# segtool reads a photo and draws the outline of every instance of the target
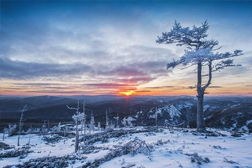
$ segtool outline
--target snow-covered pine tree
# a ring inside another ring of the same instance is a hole
[[[78,101],[76,109],[75,107],[71,107],[67,106],[69,108],[67,109],[76,110],[76,114],[73,115],[72,118],[74,121],[76,126],[75,141],[75,151],[76,153],[79,149],[79,127],[78,129],[79,122],[81,122],[83,120],[84,116],[84,114],[79,112],[79,101]]]
[[[91,112],[90,125],[90,133],[93,132],[94,132],[95,124],[94,118],[93,111]]]
[[[98,131],[101,131],[101,125],[99,121],[97,127],[98,127]]]
[[[126,117],[124,118],[123,119],[121,122],[125,128],[127,125],[127,121]]]
[[[135,121],[135,119],[129,116],[127,119],[127,124],[128,122],[129,127],[133,127],[133,125],[132,121]]]
[[[117,117],[114,117],[115,120],[116,118],[116,128],[120,127],[119,126],[119,122],[118,124],[119,118],[119,116],[117,112]]]
[[[17,129],[17,125],[15,123],[14,125],[10,124],[8,126],[8,136],[13,136],[15,134],[17,130],[15,129]]]
[[[135,119],[134,118],[129,116],[130,117],[125,118],[127,117],[123,118],[123,120],[121,121],[124,126],[125,127],[130,126],[128,127],[133,127],[134,126],[132,122],[133,121],[137,120]]]
[[[171,105],[169,110],[169,114],[171,118],[172,122],[174,119],[174,117],[180,117],[182,115],[180,111],[176,109],[177,108],[173,105]]]
[[[234,52],[230,52],[220,53],[215,51],[222,47],[218,47],[218,41],[213,39],[207,39],[207,32],[209,28],[207,21],[205,21],[202,25],[198,27],[194,26],[192,28],[188,27],[182,27],[180,23],[176,22],[172,28],[169,32],[163,32],[161,37],[158,36],[157,43],[162,44],[160,43],[169,44],[175,44],[178,46],[182,46],[186,48],[185,53],[180,59],[176,60],[167,64],[167,69],[174,68],[180,64],[187,67],[194,65],[198,66],[197,67],[197,85],[190,88],[197,88],[197,131],[201,132],[206,130],[205,129],[204,115],[203,108],[204,93],[211,83],[212,79],[212,72],[218,71],[223,69],[227,67],[239,66],[241,65],[234,64],[232,57],[243,55],[242,50],[234,50]],[[208,68],[208,72],[206,75],[202,74],[202,67],[206,65]],[[208,78],[205,84],[202,84],[202,76],[207,76]]]
[[[109,120],[107,110],[106,111],[106,122],[105,129],[109,129]]]

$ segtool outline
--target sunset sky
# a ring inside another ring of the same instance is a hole
[[[212,95],[252,95],[252,1],[192,1],[186,0],[168,1],[118,1],[35,1],[14,1],[1,1],[0,18],[1,22],[0,37],[0,95],[118,95],[122,94],[145,95],[196,95],[195,91],[187,87],[196,85],[196,75],[194,71],[194,67],[183,70],[179,67],[172,70],[165,69],[167,63],[183,55],[184,49],[175,45],[159,44],[155,42],[162,32],[170,30],[175,20],[186,26],[199,25],[207,19],[210,26],[209,33],[209,38],[218,39],[221,46],[220,51],[232,51],[236,49],[244,50],[244,55],[235,59],[235,63],[244,65],[239,67],[225,69],[214,73],[211,87],[207,91]]]

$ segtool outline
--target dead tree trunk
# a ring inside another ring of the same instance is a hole
[[[78,125],[78,121],[76,121],[76,130],[75,143],[75,152],[77,152],[79,148],[79,136]]]
[[[22,128],[23,122],[23,115],[25,114],[23,114],[26,109],[26,105],[27,106],[26,104],[21,111],[21,114],[19,124],[18,138],[17,146],[21,145],[20,144],[20,136]]]

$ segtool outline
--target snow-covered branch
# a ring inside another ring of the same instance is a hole
[[[227,67],[240,66],[242,65],[238,64],[233,64],[233,59],[226,59],[228,60],[223,60],[216,64],[214,67],[213,71],[218,71]]]
[[[159,35],[156,41],[156,42],[160,44],[162,43],[167,44],[175,43],[178,46],[186,46],[190,48],[193,47],[195,47],[195,49],[206,48],[214,48],[217,44],[218,46],[218,41],[213,39],[209,40],[206,40],[207,35],[208,37],[207,31],[209,28],[207,21],[203,22],[201,26],[198,27],[194,26],[192,28],[186,27],[182,27],[181,24],[175,21],[174,25],[170,31],[171,32],[163,32],[161,38]]]

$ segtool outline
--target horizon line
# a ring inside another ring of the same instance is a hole
[[[87,96],[91,97],[98,96],[106,96],[123,97],[183,97],[181,96],[188,97],[196,97],[196,95],[132,95],[128,96],[124,95],[119,95],[113,94],[115,95],[110,94],[109,96],[109,94],[93,95],[4,95],[0,94],[0,97],[38,97],[43,96],[60,97],[70,97]],[[236,94],[232,95],[229,94],[225,95],[207,95],[204,97],[252,97],[252,95],[240,95]]]

